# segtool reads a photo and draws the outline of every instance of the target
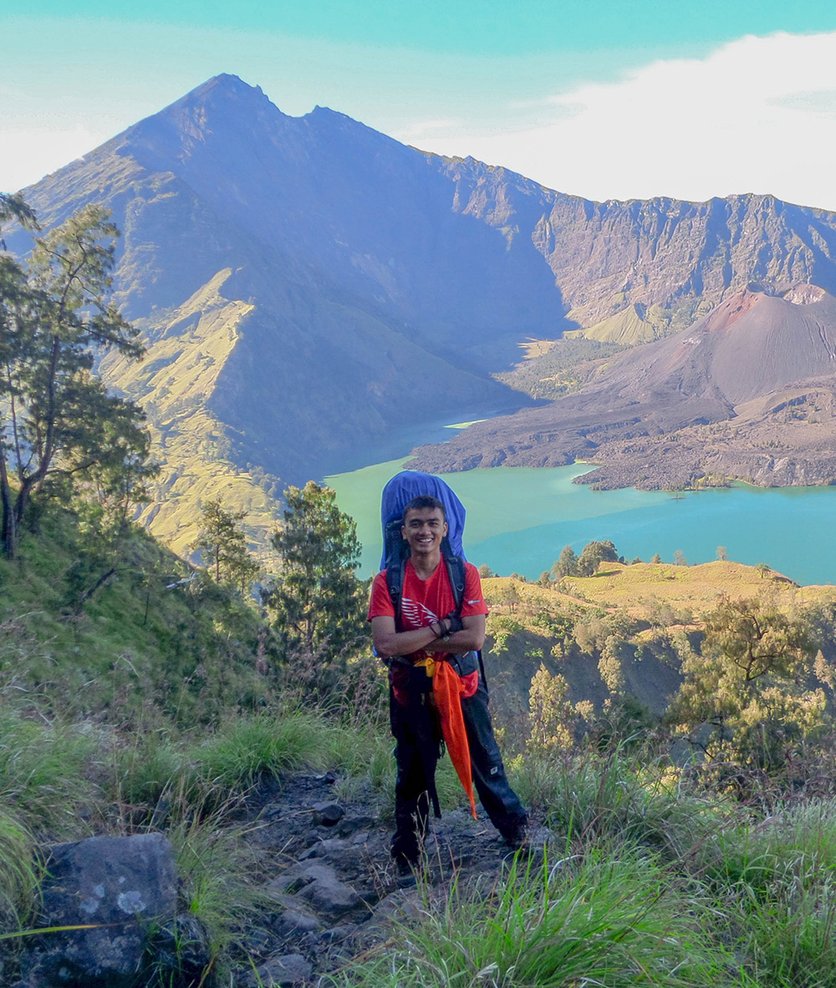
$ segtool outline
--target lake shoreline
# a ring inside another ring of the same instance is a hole
[[[830,521],[836,508],[836,489],[830,486],[766,488],[737,482],[729,487],[684,491],[643,491],[633,487],[599,491],[574,480],[590,471],[590,463],[580,462],[553,468],[500,467],[441,474],[463,501],[468,512],[465,546],[469,559],[502,574],[519,573],[532,580],[551,567],[566,544],[579,552],[588,541],[610,539],[625,558],[648,560],[658,553],[664,561],[684,557],[688,563],[711,562],[722,552],[731,560],[750,565],[765,564],[803,586],[833,584],[836,534]],[[363,549],[360,572],[366,577],[377,571],[380,561],[380,493],[386,481],[412,459],[407,455],[325,479],[336,490],[339,506],[356,520]]]

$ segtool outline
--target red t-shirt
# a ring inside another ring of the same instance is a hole
[[[404,631],[425,627],[445,617],[455,609],[455,601],[446,566],[442,560],[428,580],[422,580],[415,571],[410,559],[406,560],[401,599],[401,612],[397,630]],[[461,611],[461,617],[489,614],[484,600],[478,570],[471,563],[465,563],[465,585]],[[395,609],[389,593],[385,570],[377,574],[372,585],[368,616],[369,621],[378,616],[395,616]],[[478,671],[463,678],[465,697],[474,694],[478,684]],[[431,655],[443,656],[447,652],[442,648]],[[427,654],[422,652],[416,658]]]

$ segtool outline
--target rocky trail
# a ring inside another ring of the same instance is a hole
[[[510,852],[483,813],[474,821],[464,808],[445,812],[442,819],[434,821],[426,850],[427,868],[420,880],[399,877],[389,855],[390,828],[379,797],[370,791],[350,800],[340,800],[334,773],[300,775],[263,785],[253,796],[244,811],[247,837],[268,869],[274,872],[265,889],[276,906],[241,942],[242,958],[239,983],[244,986],[317,985],[358,956],[376,949],[385,949],[395,921],[416,918],[429,901],[445,896],[453,880],[461,885],[478,880],[490,885],[506,867]],[[548,834],[541,828],[534,831],[534,845],[542,846]]]

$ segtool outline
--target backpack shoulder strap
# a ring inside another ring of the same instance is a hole
[[[465,560],[460,556],[445,553],[444,558],[451,587],[453,593],[456,613],[460,615],[464,600],[465,582]]]
[[[401,603],[406,560],[405,558],[388,566],[386,572],[386,579],[389,595],[395,610],[395,622],[397,627],[401,613]]]
[[[466,564],[464,559],[460,556],[449,554],[444,557],[454,597],[456,613],[460,616],[464,598],[466,571]],[[477,653],[482,682],[487,693],[488,686],[481,648]]]

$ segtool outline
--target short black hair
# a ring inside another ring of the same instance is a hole
[[[414,510],[431,508],[440,510],[446,523],[446,512],[442,501],[431,495],[418,495],[412,499],[405,505],[402,516],[402,522],[404,522],[409,511]]]

